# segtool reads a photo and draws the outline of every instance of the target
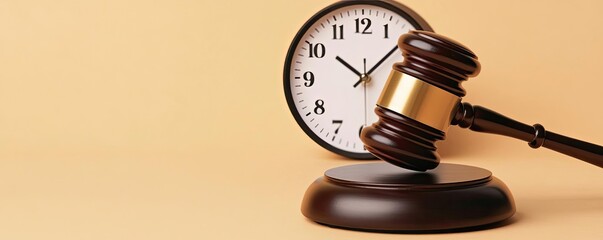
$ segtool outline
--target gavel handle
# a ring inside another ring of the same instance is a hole
[[[474,131],[497,134],[516,138],[528,142],[530,147],[535,148],[544,147],[574,157],[603,168],[603,147],[590,143],[568,137],[545,130],[543,126],[539,124],[531,126],[509,118],[489,109],[479,106],[473,106],[468,103],[462,103],[452,121],[452,125],[458,125],[463,128],[468,128]]]

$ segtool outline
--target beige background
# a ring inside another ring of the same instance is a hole
[[[432,238],[475,239],[599,239],[603,238],[603,177],[601,169],[548,150],[531,150],[525,142],[452,128],[446,141],[439,144],[443,161],[475,165],[490,169],[512,189],[519,209],[511,224],[497,229],[465,233],[403,236],[332,229],[307,221],[298,210],[305,188],[328,168],[355,163],[327,152],[309,139],[296,124],[287,107],[282,90],[282,68],[287,48],[295,33],[311,15],[333,1],[39,1],[17,0],[0,2],[0,239],[391,239]],[[603,145],[602,96],[603,20],[601,1],[432,1],[406,0],[402,1],[422,15],[437,31],[470,46],[479,56],[483,66],[482,74],[464,84],[469,102],[487,106],[527,123],[540,123],[551,130]]]

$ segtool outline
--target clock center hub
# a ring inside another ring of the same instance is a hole
[[[378,120],[378,116],[372,111],[388,78],[394,63],[404,61],[397,45],[398,37],[412,30],[431,30],[428,24],[416,13],[394,0],[347,0],[338,1],[318,12],[307,21],[296,34],[288,50],[283,75],[283,83],[287,104],[297,123],[310,138],[323,147],[333,152],[349,158],[360,159],[375,159],[373,155],[365,149],[359,133],[365,127]]]
[[[367,74],[361,74],[361,81],[362,81],[366,84],[367,84],[373,79]]]

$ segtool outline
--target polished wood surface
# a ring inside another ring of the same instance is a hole
[[[504,183],[492,175],[490,171],[476,167],[454,164],[441,164],[437,169],[427,172],[418,172],[399,168],[387,163],[370,163],[345,166],[331,169],[311,184],[305,194],[302,204],[302,213],[307,217],[319,223],[335,227],[374,231],[424,231],[447,230],[480,226],[502,221],[511,217],[515,212],[515,206],[512,195]]]
[[[536,124],[532,126],[522,123],[502,115],[496,112],[481,106],[473,106],[466,102],[462,104],[454,118],[452,124],[457,125],[463,128],[468,128],[474,131],[497,134],[511,137],[526,141],[533,148],[544,147],[579,159],[603,168],[603,147],[577,139],[572,138],[548,131],[541,124]]]
[[[398,44],[405,58],[403,62],[394,64],[393,69],[413,76],[461,97],[466,93],[460,84],[471,76],[476,76],[480,70],[480,65],[475,54],[461,44],[444,36],[432,32],[418,31],[412,31],[401,36]],[[445,133],[424,124],[381,107],[377,106],[375,111],[379,117],[378,121],[371,126],[364,128],[361,137],[368,150],[378,157],[397,166],[419,171],[425,171],[437,167],[439,160],[439,156],[436,152],[435,141],[445,139]],[[542,125],[537,124],[530,126],[511,119],[488,109],[478,106],[474,107],[467,103],[461,103],[450,124],[456,125],[476,131],[504,135],[527,141],[531,147],[537,148],[542,146],[579,159],[603,168],[603,147],[590,143],[546,131]]]
[[[5,240],[328,240],[603,240],[603,176],[601,169],[553,151],[529,149],[523,141],[451,127],[444,141],[436,142],[442,162],[478,166],[489,170],[512,190],[517,210],[510,224],[488,230],[441,234],[387,234],[346,230],[321,226],[303,216],[299,209],[307,187],[328,169],[358,163],[323,149],[300,130],[287,108],[280,81],[288,45],[306,19],[335,0],[295,1],[202,1],[160,0],[52,1],[33,0],[27,1],[2,1],[0,27],[4,29],[1,54],[0,181],[1,186],[0,239]],[[484,67],[479,76],[463,84],[468,92],[465,101],[489,107],[530,124],[539,122],[551,130],[603,144],[603,117],[600,73],[603,66],[603,0],[549,1],[480,1],[402,0],[430,22],[437,32],[444,33],[474,49]]]
[[[363,129],[361,133],[361,138],[364,143],[367,150],[377,157],[390,163],[401,167],[418,171],[423,171],[437,167],[439,163],[439,156],[436,150],[435,141],[445,139],[445,133],[414,120],[377,105],[375,112],[379,118],[377,122]]]
[[[405,61],[394,64],[393,69],[402,73],[411,75],[454,94],[460,97],[465,96],[465,92],[460,83],[479,73],[480,67],[477,57],[473,52],[456,41],[432,32],[422,31],[412,31],[399,37],[398,46],[402,51]],[[438,167],[439,162],[439,156],[436,151],[435,141],[445,140],[445,133],[412,119],[396,113],[385,108],[377,106],[375,112],[379,118],[377,122],[370,126],[364,128],[361,134],[361,138],[367,149],[376,156],[388,162],[401,167],[418,171],[424,171]]]
[[[405,61],[394,64],[393,68],[403,73],[408,74],[439,87],[460,97],[465,96],[466,92],[461,85],[462,81],[479,74],[481,67],[476,55],[466,47],[456,41],[441,35],[432,32],[424,31],[412,31],[401,36],[398,42],[398,46],[402,51]]]

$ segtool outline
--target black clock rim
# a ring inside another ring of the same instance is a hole
[[[331,145],[322,139],[311,130],[304,122],[296,107],[291,93],[290,82],[290,74],[291,64],[296,46],[298,45],[304,35],[314,23],[327,14],[337,9],[354,5],[371,5],[381,7],[397,13],[412,24],[414,28],[418,30],[433,31],[430,25],[418,14],[408,7],[395,1],[389,0],[343,0],[334,3],[322,9],[311,17],[300,29],[295,36],[287,52],[283,74],[283,83],[286,100],[289,108],[297,123],[308,136],[315,142],[324,148],[332,152],[342,156],[354,159],[377,159],[370,153],[359,153],[342,150]]]

